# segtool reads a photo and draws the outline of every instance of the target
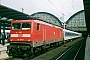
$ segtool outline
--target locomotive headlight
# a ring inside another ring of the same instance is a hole
[[[30,41],[30,40],[31,39],[27,40]]]
[[[12,40],[11,39],[11,41],[12,41]]]

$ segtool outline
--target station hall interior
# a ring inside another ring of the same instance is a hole
[[[25,20],[33,18],[35,19],[39,19],[43,20],[44,18],[44,21],[51,23],[55,25],[63,27],[63,23],[58,19],[60,18],[58,18],[52,14],[47,12],[37,12],[30,15],[27,14],[16,10],[12,8],[5,6],[1,4],[0,7],[0,30],[4,29],[3,30],[4,34],[5,32],[5,30],[10,30],[10,22],[13,20]],[[68,29],[74,31],[80,32],[84,34],[82,35],[87,35],[90,33],[89,30],[90,32],[89,28],[90,30],[89,21],[90,23],[89,18],[89,12],[90,8],[89,7],[89,3],[90,1],[86,0],[88,1],[85,1],[83,0],[84,8],[84,10],[81,10],[75,13],[70,17],[69,18],[65,23],[66,23],[66,29]],[[48,17],[49,15],[50,17],[50,18]],[[50,19],[51,17],[53,19]]]
[[[85,37],[89,36],[90,34],[90,0],[83,0],[83,2],[84,10],[81,10],[75,13],[71,16],[69,18],[66,22],[59,21],[61,20],[54,15],[54,14],[47,12],[35,12],[30,15],[26,13],[23,12],[23,10],[22,8],[22,12],[14,9],[10,7],[5,6],[1,4],[0,5],[0,37],[3,31],[4,35],[6,35],[6,33],[10,33],[10,28],[11,24],[10,26],[12,20],[27,20],[34,19],[38,20],[38,19],[47,23],[60,27],[64,28],[64,22],[65,24],[65,29],[66,29],[80,33],[82,33],[82,36]],[[63,17],[60,18],[63,19]]]

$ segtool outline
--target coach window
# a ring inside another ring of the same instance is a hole
[[[37,30],[40,30],[40,25],[41,24],[37,23]]]

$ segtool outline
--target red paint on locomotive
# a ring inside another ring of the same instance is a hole
[[[33,53],[37,53],[38,50],[43,50],[43,48],[47,48],[47,46],[51,47],[52,43],[54,46],[54,44],[58,45],[63,42],[64,35],[63,34],[63,29],[60,27],[55,26],[52,24],[47,23],[42,21],[36,20],[14,20],[11,22],[10,35],[10,45],[7,46],[7,52],[9,56],[29,56],[33,54]],[[66,33],[70,33],[72,32],[68,32]],[[74,36],[76,36],[75,33]]]
[[[27,22],[31,23],[31,28],[28,30],[16,29],[18,30],[12,30],[12,26],[11,28],[11,32],[10,30],[11,35],[10,39],[12,40],[10,41],[14,41],[21,42],[19,41],[26,42],[31,41],[32,42],[36,42],[44,40],[50,40],[59,39],[63,39],[63,32],[62,28],[54,26],[50,24],[37,20],[13,20],[11,24],[11,27],[13,23],[27,23]],[[30,33],[30,37],[25,36],[27,37],[23,37],[23,34],[28,34],[29,35]],[[12,38],[12,35],[16,34],[15,35],[17,34],[17,36],[13,36]],[[38,27],[37,29],[37,25],[39,25]],[[20,26],[20,28],[21,28],[21,27]],[[21,36],[20,37],[20,35],[21,35]]]

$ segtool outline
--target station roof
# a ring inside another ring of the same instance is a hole
[[[77,12],[70,17],[66,22],[66,27],[67,29],[79,32],[86,32],[87,31],[85,19],[85,14],[84,10],[81,10]]]
[[[16,10],[2,5],[0,5],[0,23],[2,27],[4,25],[3,23],[4,23],[8,25],[5,25],[5,26],[10,26],[10,23],[12,20],[28,20],[28,19],[37,19],[37,17],[35,17],[33,15],[38,14],[38,13],[34,13],[35,14],[29,15],[22,12]],[[45,14],[50,15],[50,16],[53,16],[54,20],[52,19],[52,21],[49,22],[54,23],[55,22],[55,25],[57,23],[60,24],[61,27],[61,23],[57,17],[51,14],[46,12]],[[52,17],[49,17],[49,19]],[[44,13],[42,12],[41,14]],[[55,20],[57,20],[56,22]],[[40,14],[40,12],[39,13]],[[47,19],[48,20],[48,19]],[[54,21],[54,22],[53,22]]]
[[[78,14],[82,13],[83,12],[85,11],[83,10],[77,12],[69,18],[66,22],[66,24],[68,24],[70,20]]]
[[[0,15],[1,17],[5,17],[9,19],[20,19],[18,20],[23,19],[28,19],[28,17],[29,15],[22,12],[17,11],[11,8],[1,5],[0,6]]]
[[[46,22],[53,24],[53,25],[62,26],[62,24],[60,20],[54,15],[50,13],[46,12],[37,12],[32,14],[31,15],[31,16],[36,17]]]
[[[85,17],[87,29],[87,31],[90,35],[90,0],[83,0],[84,4],[85,13]]]
[[[13,20],[17,20],[18,18],[18,20],[22,19],[22,20],[31,18],[29,17],[31,16],[22,12],[20,12],[11,8],[4,6],[0,4],[0,25],[2,29],[3,27],[1,26],[5,26],[6,28],[5,29],[10,29],[10,22]],[[7,28],[7,27],[8,27],[9,28]]]

